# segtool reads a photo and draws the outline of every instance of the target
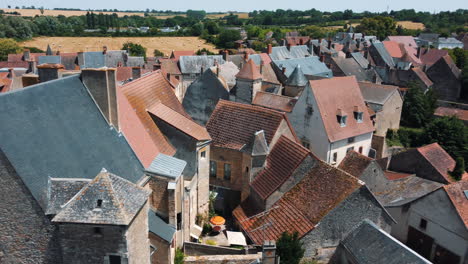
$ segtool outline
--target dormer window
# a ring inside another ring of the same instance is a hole
[[[341,127],[345,127],[346,126],[347,116],[345,112],[340,109],[338,109],[337,114],[337,120]]]
[[[354,109],[354,116],[357,122],[358,123],[362,123],[363,119],[363,111],[359,108],[361,107],[355,106]]]
[[[102,199],[98,199],[96,204],[96,208],[101,208],[102,206],[102,201],[103,203]]]

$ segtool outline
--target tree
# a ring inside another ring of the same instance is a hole
[[[130,56],[137,56],[144,57],[145,61],[146,59],[146,48],[139,44],[130,42],[127,42],[123,44],[122,50],[128,50]]]
[[[206,15],[206,11],[202,10],[187,10],[186,14],[188,18],[192,18],[197,20],[201,20],[204,19]]]
[[[192,36],[200,36],[202,34],[203,30],[203,24],[201,23],[197,23],[195,24],[190,28],[190,32]]]
[[[463,157],[458,157],[456,160],[456,164],[454,169],[450,174],[456,181],[460,180],[465,172],[465,163]]]
[[[462,98],[467,99],[468,99],[468,65],[462,69],[461,79],[462,93],[461,91],[462,97]]]
[[[299,240],[299,235],[297,231],[291,234],[284,232],[277,241],[277,253],[280,257],[281,264],[299,264],[301,259],[304,255],[305,250],[302,248],[302,244]]]
[[[396,35],[396,22],[390,17],[376,16],[378,17],[366,17],[362,19],[360,24],[356,27],[356,31],[364,33],[367,35],[372,35],[377,36],[381,41],[385,38],[390,35]]]
[[[221,48],[233,48],[235,47],[234,42],[235,41],[239,40],[241,38],[240,33],[238,30],[223,30],[219,35],[217,39],[216,40],[216,44]]]
[[[179,248],[177,248],[175,254],[174,259],[174,263],[177,264],[183,264],[185,259],[185,255],[181,249]]]
[[[203,48],[198,50],[197,49],[196,55],[204,55],[202,54],[211,55],[215,55],[215,53],[214,53],[209,50],[205,48]]]
[[[404,99],[402,113],[402,119],[401,121],[403,125],[411,127],[423,127],[428,121],[432,117],[434,110],[434,104],[433,93],[431,92],[427,95],[425,95],[420,87],[417,83],[413,82],[408,85],[408,91]]]
[[[154,56],[157,57],[164,57],[165,56],[164,53],[157,49],[155,49],[153,53]]]
[[[437,118],[429,123],[424,127],[423,134],[427,143],[432,143],[436,142],[450,155],[455,158],[462,157],[466,160],[468,159],[468,129],[464,125],[464,124],[461,120],[454,116],[444,116],[446,117]]]
[[[218,34],[220,30],[218,24],[216,22],[212,21],[207,21],[209,22],[205,23],[205,27],[207,30],[209,34],[214,35]]]
[[[21,48],[18,46],[17,42],[12,39],[0,39],[0,61],[4,61],[7,60],[8,56],[8,54],[16,54],[21,52]]]

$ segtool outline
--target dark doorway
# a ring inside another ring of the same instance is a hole
[[[456,255],[450,251],[439,245],[438,246],[437,244],[433,262],[435,264],[455,264],[460,263],[460,257]]]
[[[110,264],[121,264],[121,256],[114,255],[110,255],[109,258],[109,260]]]
[[[429,259],[431,251],[432,246],[434,239],[418,230],[410,226],[409,229],[408,234],[407,245],[421,255],[427,259]]]

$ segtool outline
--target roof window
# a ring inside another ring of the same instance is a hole
[[[355,106],[354,109],[354,116],[357,122],[358,123],[362,123],[363,119],[363,112],[361,108],[357,106]]]
[[[337,114],[337,120],[341,127],[345,127],[346,126],[347,116],[345,112],[340,109],[338,109]]]

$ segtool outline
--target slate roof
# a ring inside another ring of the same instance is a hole
[[[93,178],[103,167],[107,168],[133,182],[138,181],[143,175],[143,168],[132,150],[123,136],[109,126],[86,88],[80,80],[78,75],[73,75],[0,95],[0,147],[14,167],[27,187],[38,202],[45,210],[48,178]]]
[[[179,113],[167,106],[162,103],[156,103],[150,107],[147,111],[163,121],[168,124],[172,126],[185,134],[199,141],[211,140],[206,128],[196,123],[191,119]]]
[[[215,61],[219,64],[224,64],[225,62],[222,56],[223,55],[209,55],[205,56],[181,56],[179,60],[179,64],[181,72],[184,74],[198,74],[201,72],[202,66],[205,70],[210,67],[215,65]]]
[[[236,77],[235,77],[239,72],[239,70],[235,64],[229,61],[217,67],[219,67],[219,75],[218,77],[224,80],[228,86],[229,89],[235,86],[236,82]],[[215,74],[217,70],[215,66],[211,68],[212,70]]]
[[[133,219],[147,201],[151,191],[142,188],[120,177],[110,173],[103,169],[93,180],[71,199],[57,215],[51,220],[56,223],[75,223],[90,224],[113,225],[129,225]],[[102,205],[98,205],[98,200],[101,200]]]
[[[455,116],[459,119],[464,121],[468,121],[468,110],[454,108],[442,107],[438,107],[435,111],[434,115],[439,116]]]
[[[243,65],[243,66],[238,73],[237,72],[236,78],[240,79],[253,80],[262,79],[262,75],[259,70],[259,69],[252,59],[250,59],[247,63]]]
[[[126,61],[125,65],[129,67],[143,67],[141,66],[145,65],[144,57],[134,56],[128,56],[126,60]],[[108,65],[107,67],[114,67],[109,65]]]
[[[448,51],[446,50],[440,49],[442,50],[436,49],[431,49],[421,48],[420,58],[423,64],[430,66],[437,62],[439,59],[446,55],[448,55]]]
[[[151,173],[168,177],[175,179],[179,178],[182,174],[187,164],[187,162],[183,160],[179,159],[166,155],[160,153],[153,161],[150,165],[146,170],[146,171]]]
[[[371,103],[377,104],[384,105],[389,98],[396,92],[400,89],[396,86],[390,85],[377,84],[369,82],[359,82],[359,87],[362,95],[365,101]]]
[[[418,36],[419,39],[425,40],[429,41],[434,42],[438,40],[440,34],[434,33],[420,33]]]
[[[301,69],[305,75],[318,76],[323,77],[327,77],[329,78],[333,76],[332,71],[322,62],[317,57],[309,57],[297,59],[277,60],[273,60],[273,62],[280,71],[283,67],[287,68],[285,74],[287,77],[291,75],[297,65],[301,65]]]
[[[314,54],[310,52],[309,53],[309,48],[305,45],[301,45],[299,46],[291,46],[290,49],[290,57],[293,58],[302,58],[306,57],[311,56]]]
[[[275,47],[272,47],[272,53],[270,54],[269,55],[272,61],[273,60],[285,60],[291,58],[291,55],[289,51],[286,46],[279,46]]]
[[[274,94],[273,93],[258,91],[260,92],[257,92],[255,97],[252,103],[254,105],[262,106],[268,108],[278,111],[289,113],[292,112],[294,106],[297,100],[297,99],[290,97]]]
[[[411,249],[381,229],[369,220],[365,219],[362,223],[348,234],[340,243],[342,245],[335,254],[339,253],[341,249],[345,251],[352,257],[353,262],[361,264],[371,264],[375,263],[398,264],[402,263],[423,264],[430,264],[431,262],[427,260]]]
[[[54,215],[58,213],[67,202],[71,199],[85,186],[92,180],[90,179],[62,178],[49,178],[48,187],[48,199],[47,208],[45,212],[46,215]]]
[[[251,144],[255,133],[260,130],[264,130],[267,142],[269,145],[283,120],[287,122],[292,132],[293,131],[285,114],[280,112],[264,108],[264,107],[250,105],[222,100],[220,100],[217,105],[208,122],[206,127],[212,139],[212,145],[216,147],[226,148],[236,150],[243,150],[247,145]]]
[[[38,59],[38,65],[45,64],[61,64],[61,56],[39,56]]]
[[[370,158],[358,153],[359,152],[353,151],[349,151],[339,165],[338,168],[358,178],[360,178],[365,169],[369,166],[373,159]]]
[[[334,57],[330,58],[335,62],[336,66],[346,75],[344,76],[350,76],[354,75],[358,81],[364,81],[368,80],[368,77],[366,71],[352,58]]]
[[[128,100],[133,110],[137,115],[145,129],[150,135],[152,142],[160,152],[167,155],[171,155],[175,154],[175,148],[170,144],[156,125],[147,111],[147,110],[159,102],[174,110],[185,117],[190,118],[181,105],[174,93],[174,89],[166,78],[163,76],[161,70],[150,73],[134,81],[127,83],[121,87],[122,92]],[[135,136],[133,139],[128,139],[132,146],[132,147],[138,144],[142,143],[139,138]],[[132,126],[127,126],[127,131],[123,130],[123,132],[127,137],[131,134],[135,134]],[[148,158],[151,162],[155,156],[153,156]]]
[[[256,65],[260,65],[262,61],[262,56],[261,58],[260,54],[251,54],[248,56],[248,60],[249,59],[254,61]]]
[[[467,195],[468,189],[468,180],[462,180],[455,183],[452,183],[443,187],[445,191],[449,197],[451,201],[462,221],[465,225],[468,230],[468,193]]]
[[[78,53],[78,63],[81,69],[92,68],[98,68],[105,67],[106,65],[106,59],[105,55],[101,52],[84,52],[82,53]]]
[[[362,53],[358,52],[353,52],[355,53],[351,53],[351,55],[362,68],[367,69],[369,62],[363,55]]]
[[[362,123],[358,123],[354,116],[354,112],[355,106],[362,110],[366,109],[365,103],[356,80],[354,76],[348,76],[346,77],[336,77],[329,79],[315,80],[309,82],[320,112],[329,141],[333,142],[374,131],[373,126],[367,111],[363,111]],[[348,116],[346,126],[341,127],[337,119],[337,111],[340,110]]]
[[[285,84],[285,85],[294,86],[299,86],[299,87],[307,85],[308,81],[301,69],[301,67],[299,63],[294,69],[292,73],[289,76]]]
[[[252,189],[263,199],[265,200],[285,182],[289,179],[292,174],[305,158],[310,155],[310,151],[293,141],[284,136],[281,136],[277,143],[276,143],[267,157],[266,166],[262,171],[258,173],[251,185]]]
[[[21,54],[8,54],[8,58],[7,61],[10,62],[18,62],[23,61],[23,53],[19,53]],[[46,56],[46,53],[30,53],[30,60],[35,61],[37,61],[37,57],[42,56]]]
[[[158,236],[163,239],[168,243],[172,243],[176,231],[175,227],[168,224],[157,215],[154,211],[150,210],[148,210],[148,227],[150,232]]]
[[[374,47],[376,51],[377,51],[384,61],[385,63],[391,67],[395,67],[395,64],[392,57],[390,55],[382,42],[376,42],[370,47]]]

